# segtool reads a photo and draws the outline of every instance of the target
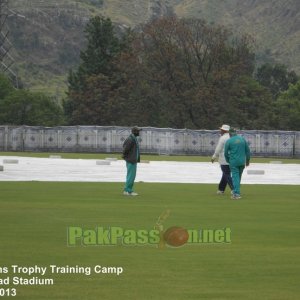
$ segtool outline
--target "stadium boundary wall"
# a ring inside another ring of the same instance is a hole
[[[130,133],[130,127],[94,126],[77,126],[47,127],[25,126],[0,126],[0,151],[23,151],[56,152],[77,152],[110,153],[121,153],[123,142]],[[165,155],[212,155],[216,146],[219,136],[219,130],[197,130],[144,127],[139,138],[140,144],[140,149],[142,153]],[[253,156],[296,157],[300,157],[300,131],[271,131],[249,130],[242,130],[238,133],[243,135],[248,142],[250,146]]]

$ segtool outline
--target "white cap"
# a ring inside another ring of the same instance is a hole
[[[229,131],[230,130],[230,126],[225,124],[223,124],[222,127],[218,128],[224,131]]]

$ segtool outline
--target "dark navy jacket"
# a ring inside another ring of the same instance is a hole
[[[132,133],[124,142],[123,145],[123,153],[122,157],[127,161],[125,162],[134,163],[140,162],[140,154],[138,142],[136,138],[135,138]]]

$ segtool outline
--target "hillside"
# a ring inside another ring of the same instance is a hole
[[[175,8],[176,13],[181,16],[187,17],[191,16],[196,17],[200,16],[212,22],[224,24],[241,32],[250,34],[255,38],[258,52],[262,53],[268,53],[277,61],[285,64],[299,73],[300,69],[300,2],[296,0],[281,1],[275,0],[222,0],[224,1],[215,0],[199,1],[195,0],[189,1],[185,0],[178,4]]]
[[[259,59],[263,61],[270,58],[287,65],[299,74],[300,70],[300,0],[294,0],[190,0],[62,0],[9,0],[9,6],[11,10],[7,22],[10,32],[10,39],[15,48],[12,54],[16,58],[16,63],[14,67],[25,86],[38,90],[45,90],[55,95],[59,98],[63,97],[66,89],[66,75],[69,69],[75,66],[79,61],[79,53],[84,44],[84,36],[83,29],[90,16],[97,14],[102,14],[111,18],[114,22],[133,27],[154,17],[174,13],[181,17],[201,17],[210,22],[229,26],[238,32],[249,33],[255,37]]]

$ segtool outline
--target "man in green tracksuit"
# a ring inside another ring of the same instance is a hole
[[[138,194],[133,191],[133,187],[136,175],[137,167],[137,163],[140,162],[140,157],[139,144],[137,138],[139,136],[139,132],[143,129],[138,128],[136,126],[132,128],[130,136],[124,141],[123,148],[123,154],[122,156],[126,162],[127,173],[125,186],[123,194],[129,196],[137,196]]]
[[[233,191],[232,199],[241,199],[240,190],[240,185],[242,174],[246,164],[247,167],[250,162],[250,150],[248,144],[244,138],[236,134],[236,132],[232,127],[229,131],[230,139],[225,143],[224,154],[226,160],[229,164],[232,176],[234,190]]]

